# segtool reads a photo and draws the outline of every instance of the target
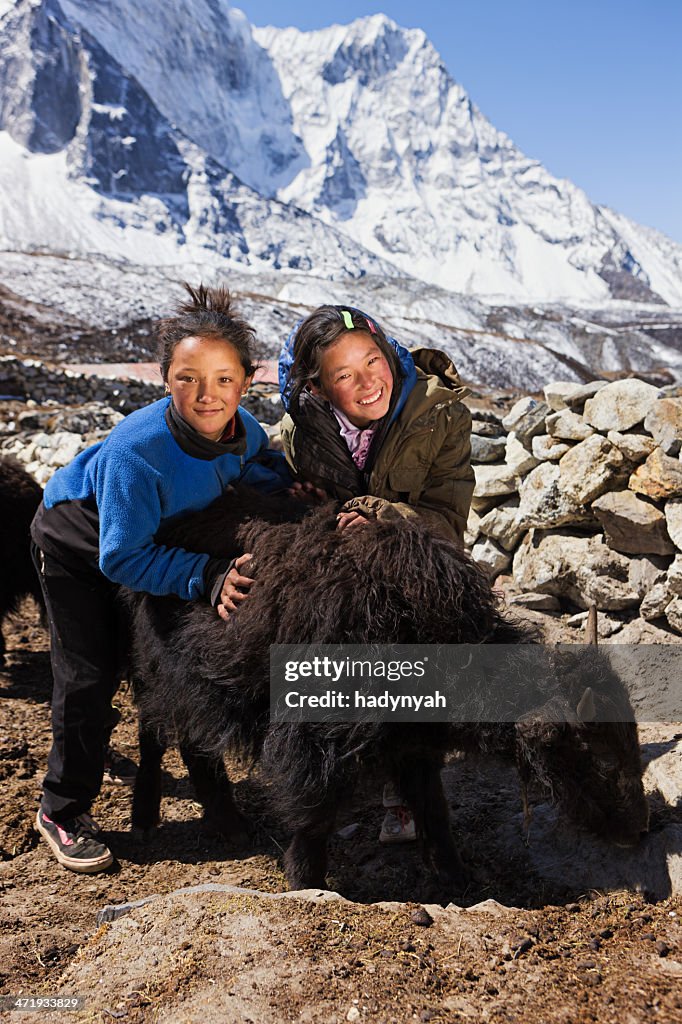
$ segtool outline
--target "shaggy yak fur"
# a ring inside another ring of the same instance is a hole
[[[593,719],[614,697],[623,718],[630,707],[623,686],[596,652],[576,655],[568,673],[549,670],[516,722],[467,724],[447,723],[269,723],[269,644],[293,643],[536,644],[536,632],[500,615],[486,575],[452,543],[428,532],[417,521],[377,522],[339,533],[335,528],[335,510],[327,504],[298,522],[277,522],[277,503],[231,491],[206,510],[173,525],[158,540],[213,555],[253,552],[254,560],[248,572],[255,580],[249,596],[226,624],[208,605],[127,593],[132,622],[133,665],[141,712],[141,760],[133,806],[133,827],[144,832],[159,823],[160,759],[168,742],[178,743],[210,825],[228,836],[241,832],[242,820],[233,802],[221,755],[235,751],[259,761],[276,813],[293,837],[283,859],[291,888],[323,886],[326,867],[326,846],[341,798],[351,793],[362,771],[395,780],[413,811],[425,858],[443,882],[456,889],[465,885],[465,872],[451,832],[440,772],[448,751],[465,748],[501,753],[516,762],[523,784],[532,778],[541,782],[574,820],[618,842],[634,842],[648,824],[635,724],[601,724]],[[526,684],[522,646],[517,659],[511,658],[508,695]],[[601,684],[606,678],[612,695],[602,698]]]
[[[9,612],[16,611],[21,600],[28,595],[33,596],[42,609],[43,601],[38,578],[30,555],[30,524],[42,498],[42,488],[15,460],[4,455],[0,460],[0,563],[2,567],[0,574],[0,665],[4,662],[5,646],[1,628],[4,619]]]

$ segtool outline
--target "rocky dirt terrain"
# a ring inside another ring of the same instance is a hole
[[[251,842],[241,849],[199,830],[199,810],[177,754],[166,755],[162,828],[150,843],[137,842],[129,835],[130,793],[125,787],[105,786],[94,810],[118,859],[103,876],[76,876],[58,867],[32,826],[49,743],[50,679],[47,638],[29,601],[5,629],[9,650],[0,678],[0,769],[3,785],[0,806],[0,996],[83,996],[84,1008],[75,1015],[62,1013],[55,1019],[150,1021],[381,1021],[602,1022],[682,1021],[682,808],[679,800],[682,751],[678,726],[643,726],[641,732],[652,812],[651,835],[633,852],[578,835],[536,792],[530,831],[525,835],[518,786],[507,765],[488,760],[455,758],[445,772],[450,811],[472,879],[465,893],[444,892],[427,873],[416,848],[381,848],[376,841],[382,814],[380,779],[370,779],[342,812],[331,848],[328,888],[344,898],[317,892],[281,896],[285,886],[280,857],[286,839],[266,806],[266,782],[246,765],[232,764],[238,801],[253,823]],[[136,714],[128,692],[121,693],[123,721],[114,735],[121,751],[136,756]],[[564,617],[523,612],[545,623],[551,639],[577,638]],[[103,909],[147,900],[119,916]]]

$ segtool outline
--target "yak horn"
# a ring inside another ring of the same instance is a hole
[[[588,644],[596,646],[598,642],[597,619],[597,609],[596,604],[592,604],[589,608],[586,623],[586,631]]]
[[[596,719],[596,710],[593,693],[591,688],[587,686],[577,706],[576,712],[578,720],[583,723],[592,722]]]

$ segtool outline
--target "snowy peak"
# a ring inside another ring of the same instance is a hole
[[[339,44],[330,59],[326,60],[321,69],[321,78],[330,85],[337,85],[352,77],[361,88],[373,89],[380,80],[399,66],[409,51],[409,47],[405,32],[389,19],[381,14],[354,22],[351,27],[355,31],[341,30]]]
[[[576,187],[549,174],[538,161],[527,157],[477,109],[463,88],[454,81],[423,31],[402,29],[383,16],[377,16],[307,34],[289,29],[255,29],[253,35],[272,56],[309,161],[277,195],[349,231],[371,250],[395,262],[402,270],[447,288],[484,294],[553,299],[595,300],[614,295],[656,301],[682,302],[682,284],[643,257],[647,245],[634,225],[627,243],[610,220]],[[682,269],[682,248],[675,247],[676,272]]]

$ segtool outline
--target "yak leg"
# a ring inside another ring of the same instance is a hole
[[[284,856],[284,867],[290,890],[298,890],[312,888],[324,888],[327,865],[327,843],[333,829],[335,816],[332,812],[307,823],[296,830]]]
[[[232,788],[223,762],[220,757],[202,754],[187,745],[181,744],[180,751],[196,793],[197,797],[203,808],[202,828],[207,832],[216,833],[237,843],[243,842],[247,837],[247,820],[239,811],[234,802]]]
[[[140,762],[135,782],[132,812],[132,831],[146,837],[160,824],[161,780],[161,767],[162,759],[167,747],[160,739],[156,731],[146,726],[141,715],[139,726],[139,740]]]
[[[443,789],[439,763],[425,759],[401,763],[399,775],[401,793],[414,814],[416,831],[422,842],[422,851],[424,859],[444,886],[462,891],[467,885],[467,873],[450,831],[449,811]]]

